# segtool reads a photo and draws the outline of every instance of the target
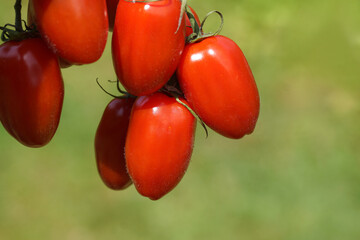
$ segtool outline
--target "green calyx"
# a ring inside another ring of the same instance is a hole
[[[193,30],[193,33],[187,37],[187,43],[194,43],[202,40],[206,38],[214,36],[220,33],[223,27],[224,23],[224,19],[222,14],[218,11],[212,11],[207,14],[199,26],[194,15],[187,7],[186,9],[186,13],[190,21],[191,26]],[[221,22],[219,27],[216,32],[212,33],[212,32],[207,33],[203,33],[203,28],[206,21],[210,15],[214,14],[214,13],[219,15]]]
[[[3,42],[12,41],[20,41],[29,38],[39,37],[39,34],[35,26],[31,26],[31,27],[27,26],[26,22],[22,20],[21,15],[21,10],[22,6],[21,4],[21,0],[16,0],[14,7],[16,15],[15,20],[15,25],[10,24],[6,24],[6,25],[2,27],[0,25],[0,30],[2,31],[1,35],[1,39]]]
[[[40,35],[38,31],[36,30],[35,26],[33,27],[28,27],[24,21],[21,22],[24,23],[24,28],[20,28],[23,30],[19,31],[18,28],[17,29],[16,25],[8,24],[2,27],[0,25],[0,30],[2,30],[1,36],[1,40],[4,42],[11,41],[20,41],[25,39],[32,38],[40,37]]]
[[[181,3],[181,8],[180,15],[178,23],[178,27],[175,33],[177,33],[180,28],[183,18],[185,12],[187,8],[187,0],[181,0],[182,4]]]

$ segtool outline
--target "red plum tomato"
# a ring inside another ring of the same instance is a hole
[[[169,192],[179,183],[186,171],[190,160],[193,148],[196,125],[196,121],[193,115],[182,105],[173,98],[161,93],[156,93],[152,95],[139,97],[134,104],[131,115],[129,127],[125,147],[125,156],[128,171],[137,190],[140,194],[153,200],[157,200]],[[181,100],[185,103],[185,100]]]
[[[243,53],[234,41],[224,36],[213,36],[192,44],[188,44],[185,48],[177,71],[177,75],[180,85],[189,104],[206,124],[211,128],[222,135],[231,138],[237,139],[253,132],[259,115],[259,96],[257,87],[251,70]]]
[[[161,0],[153,2],[120,0],[117,9],[112,41],[112,52],[114,68],[118,78],[127,91],[132,94],[137,96],[148,95],[160,89],[171,77],[175,72],[185,44],[185,18],[181,16],[181,23],[180,20],[181,0]]]
[[[42,39],[37,38],[20,41],[10,41],[5,43],[0,46],[0,119],[7,132],[21,143],[30,147],[40,147],[46,145],[53,137],[57,129],[59,122],[62,108],[64,93],[64,87],[58,61],[56,55],[50,50]]]
[[[43,38],[47,41],[52,50],[65,62],[69,64],[75,64],[79,65],[92,63],[98,60],[101,56],[104,50],[106,44],[108,32],[108,20],[106,4],[106,0],[87,1],[89,0],[29,0],[28,19],[34,21]]]
[[[114,190],[119,190],[127,188],[132,183],[126,169],[125,157],[124,154],[125,142],[129,123],[129,119],[132,106],[135,99],[131,98],[123,99],[114,98],[107,106],[104,112],[96,133],[95,140],[95,150],[97,166],[99,174],[105,185]]]

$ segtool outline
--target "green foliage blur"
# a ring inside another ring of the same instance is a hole
[[[52,142],[42,149],[30,149],[18,144],[0,125],[0,239],[59,239],[63,240],[122,239],[130,240],[153,239],[196,240],[200,239],[215,240],[221,239],[234,240],[317,240],[360,239],[360,45],[360,0],[339,1],[305,0],[221,0],[188,0],[189,4],[196,10],[201,18],[214,9],[221,11],[226,19],[222,34],[234,39],[245,53],[256,79],[261,97],[261,112],[255,133],[240,140],[226,139],[211,131],[208,140],[202,128],[198,127],[193,157],[187,173],[180,184],[161,200],[154,202],[138,195],[134,187],[118,192],[108,190],[99,178],[95,164],[93,143],[96,128],[105,107],[111,98],[99,89],[95,81],[98,76],[105,88],[116,93],[114,84],[107,83],[108,79],[116,79],[111,60],[110,41],[101,60],[88,66],[74,67],[63,70],[66,92],[62,116],[59,128]],[[14,22],[13,1],[0,1],[0,25]],[[215,31],[218,23],[217,17],[211,17],[205,28],[209,31]],[[22,11],[26,19],[27,0]]]

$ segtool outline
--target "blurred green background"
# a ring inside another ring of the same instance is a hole
[[[73,67],[63,71],[66,93],[61,122],[56,135],[50,144],[40,149],[29,149],[19,144],[0,126],[0,239],[130,239],[210,239],[280,240],[360,239],[360,24],[360,0],[339,1],[305,0],[221,0],[189,0],[190,4],[202,18],[208,11],[216,9],[225,15],[225,24],[222,34],[233,38],[243,50],[252,68],[261,96],[261,112],[255,133],[240,140],[226,139],[212,132],[207,140],[201,126],[198,130],[192,161],[182,182],[169,194],[159,201],[154,202],[138,195],[134,187],[118,192],[108,190],[100,180],[95,164],[93,142],[96,128],[105,107],[111,98],[102,92],[96,84],[96,76],[102,80],[115,79],[109,43],[101,60],[89,66]],[[14,1],[0,1],[0,25],[13,21],[14,15],[12,8]],[[216,29],[217,18],[209,18],[208,30]],[[114,85],[104,83],[106,89],[114,89]],[[24,14],[28,2],[24,2]]]

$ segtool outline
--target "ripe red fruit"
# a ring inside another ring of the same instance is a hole
[[[215,131],[227,137],[237,139],[253,132],[259,115],[259,96],[256,84],[253,75],[245,57],[239,47],[230,39],[223,36],[213,36],[196,43],[188,44],[185,48],[177,72],[177,76],[181,87],[189,104],[206,124]]]
[[[106,44],[108,32],[108,20],[105,0],[90,1],[84,0],[29,0],[28,19],[35,22],[39,31],[48,44],[56,54],[66,62],[70,64],[87,64],[97,61],[101,56],[104,50]]]
[[[181,17],[181,21],[179,26],[181,0],[165,0],[149,2],[120,0],[117,9],[112,41],[112,52],[114,67],[118,78],[127,91],[133,95],[140,96],[150,94],[160,89],[171,77],[174,74],[182,53],[185,43],[185,18]]]
[[[135,99],[132,98],[120,99],[115,98],[107,106],[104,112],[96,133],[95,142],[95,148],[97,167],[101,178],[108,187],[115,190],[119,190],[127,188],[131,184],[131,180],[127,172],[124,153],[125,142],[128,128],[131,109]]]
[[[153,200],[157,200],[172,190],[181,180],[188,166],[192,154],[196,125],[196,121],[193,115],[182,105],[173,98],[160,93],[156,93],[152,95],[139,97],[134,104],[131,115],[129,128],[125,146],[125,156],[128,171],[138,192],[142,195],[148,197]]]
[[[0,120],[7,131],[16,139],[23,144],[30,147],[40,147],[45,145],[51,140],[57,129],[59,122],[62,108],[64,93],[64,87],[58,61],[56,55],[48,48],[43,40],[39,39],[27,39],[19,42],[15,41],[10,41],[5,43],[0,46]]]

